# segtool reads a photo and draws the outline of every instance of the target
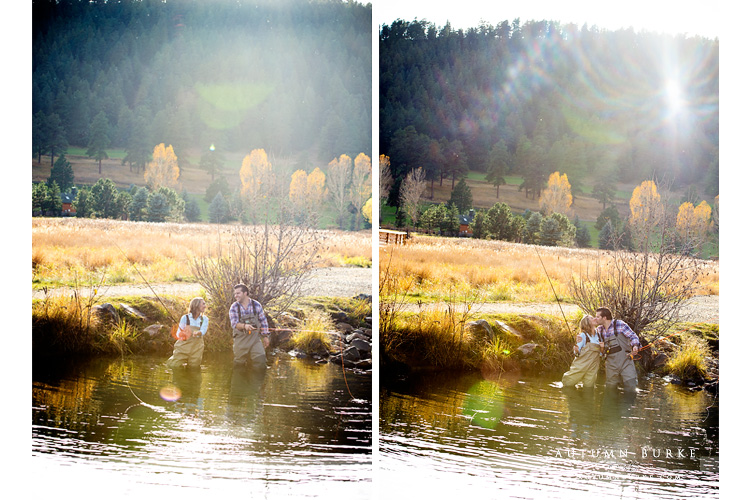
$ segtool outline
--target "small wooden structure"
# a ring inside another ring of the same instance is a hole
[[[383,229],[379,229],[379,240],[381,244],[395,243],[396,244],[404,244],[407,234],[406,232],[400,231],[391,230]]]

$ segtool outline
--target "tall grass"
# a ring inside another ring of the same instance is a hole
[[[57,218],[32,218],[32,261],[33,283],[38,287],[46,285],[57,286],[64,285],[71,286],[76,278],[96,275],[106,271],[109,283],[142,282],[138,272],[150,282],[194,281],[189,264],[195,256],[200,255],[208,248],[215,249],[230,242],[231,226],[208,224],[150,223],[92,219]],[[322,267],[355,265],[369,267],[372,261],[371,232],[365,231],[356,233],[328,230],[322,232],[325,244],[315,265]]]
[[[306,317],[300,328],[293,333],[291,340],[291,344],[294,348],[309,354],[316,353],[322,353],[330,351],[333,347],[330,339],[329,332],[335,331],[335,327],[329,315],[322,311],[312,310]]]
[[[553,291],[563,300],[570,297],[569,283],[601,261],[609,263],[609,253],[599,250],[533,246],[506,242],[463,238],[440,238],[418,235],[414,235],[406,245],[380,247],[380,263],[389,262],[389,272],[393,279],[409,279],[415,282],[409,295],[412,300],[435,301],[446,300],[449,290],[462,288],[482,291],[488,301],[547,302],[556,300]],[[718,263],[706,261],[707,276],[702,282],[698,292],[704,294],[718,294],[719,286]]]
[[[707,367],[705,359],[710,355],[710,350],[706,341],[701,338],[691,334],[683,335],[683,336],[677,348],[671,355],[666,365],[666,371],[682,379],[704,378],[707,373]]]

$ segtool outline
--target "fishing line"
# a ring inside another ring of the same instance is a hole
[[[543,269],[554,295],[563,317],[566,326],[571,336],[575,337],[568,323],[559,299],[557,295],[548,273],[547,274],[546,268],[540,254],[539,253],[538,248],[534,247]]]

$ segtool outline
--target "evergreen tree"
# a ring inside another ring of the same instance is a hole
[[[616,247],[616,234],[611,221],[607,221],[601,230],[599,234],[599,248],[603,250],[614,250]]]
[[[483,239],[486,237],[485,222],[485,210],[480,210],[475,213],[474,218],[470,224],[470,227],[472,231],[472,238]]]
[[[210,149],[204,152],[201,156],[199,165],[201,169],[210,174],[213,183],[216,174],[220,174],[223,168],[224,158],[222,154],[216,150],[212,144]]]
[[[201,214],[200,209],[198,202],[193,198],[191,198],[185,202],[185,206],[184,215],[186,220],[190,222],[199,222]]]
[[[91,187],[90,196],[91,214],[100,218],[117,218],[120,214],[120,207],[118,204],[118,191],[113,181],[109,179],[100,179]]]
[[[460,214],[466,214],[473,207],[473,198],[471,190],[466,182],[465,178],[461,178],[452,191],[451,196],[448,202],[448,205],[455,205]]]
[[[611,205],[600,213],[595,224],[596,229],[601,231],[606,223],[610,220],[612,223],[612,228],[616,230],[620,227],[621,221],[619,213],[615,206]]]
[[[161,192],[152,192],[149,196],[147,206],[147,220],[150,222],[165,222],[169,217],[171,209],[167,197]]]
[[[552,216],[548,216],[543,219],[539,236],[539,244],[545,246],[557,246],[563,236],[563,232],[558,220]]]
[[[42,204],[42,213],[46,215],[55,216],[61,215],[62,207],[62,201],[60,189],[55,181],[53,181],[47,185],[47,190],[46,195]]]
[[[214,223],[223,223],[227,221],[229,214],[229,207],[221,192],[218,192],[210,204],[208,209],[209,217],[209,222]]]
[[[499,186],[507,184],[504,177],[510,170],[511,160],[511,155],[504,140],[501,139],[493,145],[489,158],[489,168],[486,176],[486,180],[494,185],[497,191],[496,195],[499,199]]]
[[[102,159],[109,159],[106,149],[110,145],[109,130],[109,126],[105,112],[99,112],[94,119],[89,130],[89,140],[86,155],[97,160],[100,174],[102,173]]]
[[[538,244],[539,242],[543,219],[542,215],[538,212],[532,212],[529,216],[526,222],[526,226],[523,233],[523,242],[529,244]]]
[[[55,162],[51,170],[47,183],[48,185],[54,182],[58,185],[61,192],[66,193],[74,184],[74,173],[71,164],[66,159],[65,154],[61,154]]]
[[[230,188],[226,178],[222,175],[217,178],[207,187],[206,192],[204,198],[205,202],[210,204],[214,199],[218,193],[222,193],[225,199],[231,195],[232,191]]]
[[[576,238],[575,236],[576,245],[580,248],[589,248],[591,245],[591,236],[587,226],[583,223],[577,215],[576,216],[573,223],[576,229]]]
[[[145,221],[147,218],[148,201],[149,195],[148,190],[144,187],[140,187],[135,190],[132,203],[129,208],[129,218],[133,221]]]
[[[80,218],[86,218],[90,216],[92,211],[91,205],[92,199],[90,195],[90,191],[86,188],[80,188],[77,193],[73,203],[73,208],[74,206],[76,212],[76,216]]]

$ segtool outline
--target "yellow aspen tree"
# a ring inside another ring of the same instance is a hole
[[[255,149],[248,155],[243,160],[240,172],[240,178],[242,186],[241,193],[245,200],[247,200],[249,214],[252,222],[257,224],[259,215],[261,212],[268,218],[271,207],[269,201],[274,192],[275,185],[273,173],[271,164],[264,149]]]
[[[328,174],[326,180],[328,188],[328,192],[334,209],[336,213],[336,220],[340,228],[343,228],[348,199],[348,188],[351,176],[352,162],[351,158],[343,153],[340,157],[329,162],[328,169]]]
[[[240,178],[242,185],[242,194],[252,202],[253,200],[267,198],[271,193],[273,189],[273,182],[272,167],[270,162],[264,149],[256,149],[244,157],[240,172]]]
[[[571,191],[571,186],[565,173],[561,175],[558,171],[549,175],[547,186],[541,193],[540,202],[541,211],[546,215],[556,212],[562,214],[567,213],[572,203],[573,199]]]
[[[364,205],[362,209],[362,213],[364,218],[368,223],[372,224],[372,197],[370,197]]]
[[[662,213],[661,197],[657,189],[656,184],[652,181],[643,181],[640,185],[635,188],[629,203],[631,214],[631,220],[634,224],[641,225],[657,224]]]
[[[679,235],[683,238],[687,238],[690,236],[694,223],[694,216],[695,206],[690,202],[686,201],[680,205],[676,221],[676,228]]]
[[[289,190],[289,198],[295,212],[298,213],[305,209],[307,194],[308,174],[303,170],[297,170],[292,175]]]
[[[164,142],[154,147],[151,161],[146,166],[144,177],[147,184],[153,192],[162,187],[169,187],[174,189],[178,187],[178,181],[180,173],[177,157],[174,152],[172,145],[165,147]]]
[[[326,194],[325,184],[326,176],[320,168],[316,167],[307,177],[306,195],[310,207],[318,208],[321,205]]]
[[[695,207],[694,213],[694,217],[697,233],[701,237],[705,237],[708,233],[711,223],[712,208],[705,200]]]
[[[366,200],[371,197],[372,190],[371,177],[372,166],[370,157],[361,152],[354,160],[354,166],[352,172],[352,177],[349,191],[350,199],[353,205],[357,210],[357,215],[355,219],[355,230],[360,230],[361,222],[360,212]]]

